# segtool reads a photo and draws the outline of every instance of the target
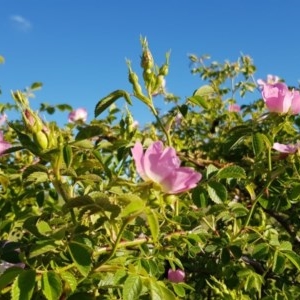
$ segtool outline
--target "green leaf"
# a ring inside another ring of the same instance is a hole
[[[246,174],[245,170],[241,167],[237,166],[228,166],[223,168],[218,171],[217,176],[219,179],[226,178],[237,178],[235,179],[242,178],[246,178]]]
[[[252,144],[254,152],[255,155],[259,155],[261,153],[265,150],[264,135],[260,133],[254,133],[252,136]]]
[[[63,149],[63,155],[64,161],[66,165],[67,168],[69,168],[72,162],[73,158],[73,154],[72,149],[70,145],[65,145]]]
[[[35,276],[36,274],[34,270],[25,270],[16,278],[12,286],[11,293],[11,299],[14,300],[31,300],[32,298],[33,292],[35,285]]]
[[[76,278],[72,273],[68,272],[64,272],[60,274],[62,279],[63,279],[63,281],[67,284],[67,288],[71,290],[73,292],[75,291],[77,286],[77,282]]]
[[[213,88],[209,85],[205,85],[201,87],[194,92],[193,95],[194,96],[208,97],[215,93]]]
[[[4,57],[0,55],[0,64],[4,63],[5,61]]]
[[[177,299],[173,292],[165,286],[163,282],[161,282],[152,280],[148,283],[150,283],[150,290],[151,300],[175,300]]]
[[[184,287],[180,284],[172,284],[174,290],[176,294],[180,297],[184,299],[184,298],[186,295]]]
[[[49,271],[42,274],[42,291],[45,296],[47,300],[55,300],[60,299],[60,297],[63,291],[63,288],[61,279],[58,274],[57,274],[53,271]]]
[[[15,278],[21,273],[24,271],[22,268],[16,267],[11,267],[6,270],[5,270],[3,274],[1,274],[0,279],[0,291],[7,286],[12,283]]]
[[[125,92],[127,91],[120,90],[116,90],[100,100],[97,104],[95,108],[95,113],[94,111],[95,117],[96,117],[102,113],[105,110],[118,99],[122,97],[124,97],[127,103],[131,105],[133,105],[132,104],[129,93]]]
[[[93,125],[89,126],[87,126],[79,129],[79,131],[75,138],[76,141],[80,140],[89,139],[93,137],[95,137],[103,134],[103,130],[101,127]]]
[[[75,242],[71,242],[68,247],[70,255],[71,255],[72,259],[76,266],[78,270],[84,277],[88,276],[89,272],[90,272],[92,263],[91,258],[91,251],[86,245]]]
[[[274,273],[281,274],[284,270],[286,266],[286,259],[284,255],[280,252],[277,249],[274,253],[273,261],[272,270]]]
[[[153,210],[149,209],[147,209],[147,212],[146,212],[148,224],[150,228],[152,238],[154,243],[156,243],[158,239],[160,230],[159,228],[159,224],[158,220],[157,215]]]
[[[142,288],[142,282],[141,278],[137,275],[129,275],[126,280],[124,284],[123,291],[123,299],[126,300],[130,300],[139,299],[139,295],[141,294]]]
[[[269,245],[266,243],[259,243],[254,246],[252,254],[255,259],[262,259],[266,257],[268,255],[269,251]]]
[[[209,109],[209,107],[210,107],[208,102],[207,99],[202,98],[204,97],[198,96],[191,96],[193,97],[189,97],[187,100],[193,104],[194,104],[201,107],[205,109]]]
[[[227,200],[227,191],[224,185],[218,182],[212,181],[210,182],[208,182],[207,190],[210,197],[212,201],[218,204],[219,204]]]
[[[282,251],[282,254],[295,266],[298,270],[299,272],[300,270],[300,256],[293,251],[289,250],[284,250],[286,251]]]
[[[30,251],[29,257],[32,258],[43,254],[49,252],[55,251],[57,248],[57,246],[54,241],[50,240],[42,240],[44,241],[40,241],[31,248]]]
[[[145,201],[139,198],[136,198],[135,200],[130,203],[122,210],[121,217],[126,217],[134,213],[142,212],[145,208]]]
[[[31,90],[35,90],[39,89],[43,86],[42,82],[35,82],[31,84],[30,88]]]

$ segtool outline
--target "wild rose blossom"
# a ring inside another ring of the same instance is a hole
[[[7,120],[7,115],[6,114],[2,114],[1,116],[0,114],[0,126],[4,124]]]
[[[184,271],[179,269],[175,270],[169,269],[168,272],[168,279],[170,282],[177,283],[184,282],[185,277],[185,273]]]
[[[9,142],[5,141],[3,136],[3,132],[0,131],[0,156],[2,156],[6,150],[10,148],[11,146],[11,144]]]
[[[157,141],[152,143],[144,154],[142,145],[140,142],[136,142],[135,146],[131,150],[137,171],[143,180],[153,182],[159,184],[163,192],[170,194],[175,194],[187,191],[195,187],[202,177],[202,175],[189,167],[180,167],[180,160],[176,154],[175,148],[167,147],[164,149],[162,141]]]
[[[74,122],[81,121],[85,122],[87,118],[87,110],[84,108],[79,108],[77,109],[72,111],[68,116],[68,121],[70,122]]]
[[[292,144],[288,144],[274,143],[272,148],[282,153],[293,154],[297,152],[300,148],[300,143]]]
[[[231,112],[240,112],[241,109],[239,105],[237,104],[230,104],[228,108],[228,111]]]
[[[283,82],[279,82],[275,79],[272,80],[276,83],[269,83],[260,79],[257,81],[260,87],[262,95],[266,105],[270,112],[282,113],[286,113],[297,114],[300,112],[300,95],[299,91],[294,90],[290,91],[287,85]]]

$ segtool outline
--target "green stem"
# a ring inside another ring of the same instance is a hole
[[[172,144],[170,136],[168,132],[165,127],[161,121],[155,108],[152,104],[151,106],[149,106],[156,119],[158,123],[165,135],[167,139],[167,142],[169,146],[172,146]]]
[[[247,218],[246,222],[244,226],[244,228],[248,226],[253,214],[255,209],[258,202],[265,192],[266,188],[267,190],[268,188],[271,183],[273,179],[271,179],[265,186],[258,195],[253,203],[250,211]]]

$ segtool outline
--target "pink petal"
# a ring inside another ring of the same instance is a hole
[[[287,144],[274,143],[272,148],[275,150],[276,150],[282,153],[295,153],[298,149],[297,145]]]
[[[202,176],[201,174],[188,167],[180,167],[178,168],[173,170],[173,172],[167,177],[163,179],[160,183],[164,192],[167,193],[171,194],[175,194],[187,191],[197,186],[197,183],[201,180]]]
[[[299,91],[292,91],[291,93],[293,94],[293,98],[291,106],[291,112],[292,114],[296,114],[300,113],[300,95]]]
[[[175,270],[169,269],[168,272],[168,279],[170,282],[177,283],[184,282],[185,277],[185,273],[184,271],[179,269]]]
[[[85,122],[87,118],[87,110],[84,108],[79,108],[75,110],[70,113],[69,112],[68,121],[71,122],[81,121]]]
[[[3,139],[3,134],[0,130],[0,156],[4,154],[5,151],[11,147],[11,144]]]
[[[134,146],[131,150],[138,174],[146,181],[149,180],[149,179],[146,174],[144,168],[144,158],[143,147],[141,143],[140,142],[136,142]]]
[[[150,147],[146,150],[144,158],[144,169],[146,174],[148,178],[157,183],[159,183],[170,174],[172,173],[174,169],[180,167],[180,161],[176,154],[175,149],[170,147],[163,149],[163,144],[160,140],[150,145]]]
[[[268,84],[264,85],[262,93],[263,98],[266,104],[266,105],[271,112],[283,113],[287,113],[291,107],[292,99],[293,98],[289,91],[287,86],[283,83],[279,83],[272,85]]]

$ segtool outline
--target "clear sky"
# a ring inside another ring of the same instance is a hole
[[[14,0],[0,0],[0,53],[5,59],[5,64],[0,66],[0,84],[2,91],[1,102],[11,101],[10,90],[23,89],[37,81],[43,82],[43,89],[36,92],[33,105],[43,102],[51,104],[67,103],[75,107],[87,107],[91,119],[97,101],[112,91],[118,89],[131,90],[127,78],[126,58],[131,60],[135,71],[139,71],[141,49],[139,39],[141,35],[147,37],[150,48],[158,64],[163,64],[166,51],[171,50],[170,72],[167,78],[167,90],[184,99],[203,83],[200,78],[190,73],[188,54],[210,54],[215,61],[237,60],[241,53],[251,55],[258,69],[256,79],[265,78],[267,74],[273,74],[285,79],[288,84],[297,86],[300,78],[300,23],[299,19],[300,1],[258,0],[245,1],[239,0],[154,0],[150,1],[130,0]],[[140,122],[147,120],[147,109],[144,105],[135,103],[133,112],[136,119]],[[168,109],[161,99],[157,106],[163,110]],[[58,117],[67,122],[67,112]],[[124,102],[121,98],[117,103],[124,108]],[[256,100],[249,97],[244,101]]]

